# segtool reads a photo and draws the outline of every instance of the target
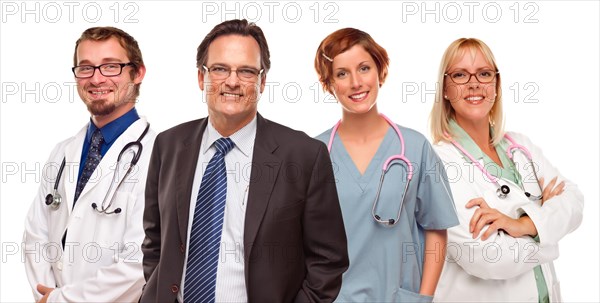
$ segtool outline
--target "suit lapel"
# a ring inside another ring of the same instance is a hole
[[[197,164],[202,140],[202,136],[207,125],[208,117],[200,120],[186,138],[181,142],[181,146],[178,151],[176,161],[177,164],[176,171],[179,172],[176,176],[176,184],[177,188],[176,193],[177,218],[181,240],[181,243],[186,243],[190,208],[190,199],[192,192],[196,168]]]
[[[262,221],[263,221],[273,188],[276,182],[281,165],[281,160],[273,154],[279,145],[270,131],[269,122],[257,113],[257,130],[252,160],[253,166],[251,173],[245,224],[244,233],[245,252],[244,257],[247,263],[251,254],[252,246],[255,240]],[[246,269],[246,279],[248,279],[248,272]]]

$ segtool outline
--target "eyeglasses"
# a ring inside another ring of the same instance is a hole
[[[108,77],[112,77],[120,75],[122,71],[125,66],[135,66],[130,62],[128,63],[107,63],[96,66],[88,65],[82,65],[73,67],[72,70],[76,78],[82,79],[86,78],[90,78],[94,76],[95,70],[98,69],[102,75]]]
[[[483,83],[488,83],[493,81],[499,72],[487,69],[478,71],[474,74],[466,72],[467,71],[461,70],[455,71],[451,73],[445,73],[444,76],[449,76],[452,82],[459,84],[465,84],[470,81],[472,76],[475,76],[478,82]]]
[[[236,69],[235,70],[225,66],[217,65],[211,66],[210,68],[203,65],[203,69],[207,71],[211,77],[215,80],[224,80],[230,76],[231,72],[235,71],[237,76],[240,80],[247,81],[257,81],[258,77],[264,72],[264,69],[257,70],[257,69],[248,67]]]

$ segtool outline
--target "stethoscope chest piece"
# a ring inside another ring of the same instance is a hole
[[[510,192],[510,188],[506,185],[501,185],[497,190],[497,196],[502,199],[506,198],[507,196]]]
[[[56,190],[53,194],[48,194],[45,198],[45,204],[49,206],[54,209],[56,209],[60,206],[62,198],[58,192],[57,194]]]

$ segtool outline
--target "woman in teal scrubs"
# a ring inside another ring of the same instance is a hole
[[[441,162],[424,136],[414,130],[396,125],[377,112],[377,92],[385,80],[389,61],[386,51],[366,33],[357,29],[345,28],[332,33],[321,42],[315,57],[315,66],[323,88],[334,96],[342,108],[342,118],[335,127],[317,137],[328,145],[334,169],[349,247],[350,267],[343,277],[342,288],[337,302],[430,302],[443,266],[446,241],[446,229],[458,224],[446,175]],[[380,188],[382,169],[389,157],[403,154],[412,166],[399,159],[392,159]],[[410,172],[413,177],[404,191]]]

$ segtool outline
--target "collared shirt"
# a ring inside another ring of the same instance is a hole
[[[454,135],[454,139],[467,151],[472,155],[474,159],[478,160],[490,174],[496,177],[508,180],[518,185],[521,185],[521,177],[513,161],[508,158],[506,151],[509,145],[505,138],[495,145],[495,149],[500,159],[502,166],[499,165],[483,152],[466,132],[459,126],[455,120],[450,120],[449,125],[450,129]],[[472,161],[465,156],[465,161],[469,162]]]
[[[229,137],[234,142],[235,146],[225,157],[227,173],[227,187],[225,211],[217,271],[216,292],[215,302],[247,302],[247,296],[244,271],[244,258],[243,254],[244,248],[244,225],[250,178],[257,120],[256,115],[252,121]],[[213,143],[222,137],[209,121],[203,134],[200,151],[195,173],[190,204],[186,245],[188,249],[197,196],[205,170],[210,160],[216,152]],[[184,302],[183,294],[184,292],[187,261],[189,251],[186,251],[182,281],[178,297],[178,302]]]
[[[522,178],[515,166],[514,162],[508,158],[506,154],[509,144],[506,139],[502,139],[499,144],[495,145],[496,151],[501,161],[503,168],[499,165],[483,152],[466,132],[457,124],[455,120],[451,120],[449,124],[450,128],[454,135],[455,140],[469,153],[472,155],[475,160],[481,161],[487,171],[495,177],[509,180],[522,187]],[[541,303],[549,302],[549,294],[545,279],[540,265],[534,267],[534,276],[536,280],[536,284],[538,289],[538,301]],[[535,240],[539,242],[539,238],[536,236]],[[466,158],[467,163],[472,160]]]
[[[100,154],[104,156],[119,136],[124,132],[136,121],[140,118],[135,108],[132,109],[120,117],[99,129],[104,139],[104,143],[101,145]],[[79,180],[84,167],[91,141],[92,135],[97,128],[90,118],[90,124],[89,122],[83,146],[79,169],[78,180]]]

